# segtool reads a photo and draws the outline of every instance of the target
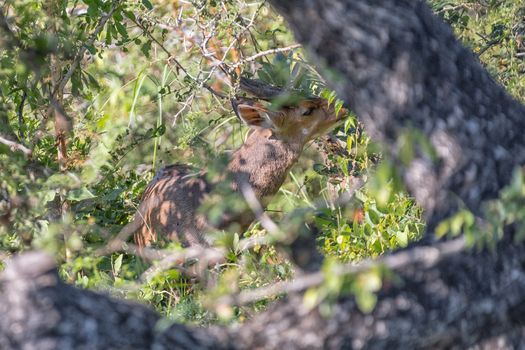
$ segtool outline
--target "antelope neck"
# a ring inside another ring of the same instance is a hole
[[[233,186],[235,190],[239,190],[239,185],[245,183],[251,186],[259,200],[264,204],[277,192],[284,181],[290,169],[297,161],[302,150],[303,145],[293,144],[276,138],[272,138],[273,132],[267,129],[256,130],[251,133],[246,141],[238,150],[233,153],[232,158],[227,169],[233,176],[234,181]]]

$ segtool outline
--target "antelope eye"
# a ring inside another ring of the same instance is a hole
[[[311,107],[312,108],[309,108],[305,111],[304,111],[302,115],[304,116],[308,116],[311,115],[315,108]]]

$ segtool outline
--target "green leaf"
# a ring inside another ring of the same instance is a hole
[[[151,40],[149,41],[148,41],[141,46],[141,51],[148,59],[150,56],[151,44]]]
[[[81,188],[75,189],[74,190],[70,190],[67,195],[66,198],[71,201],[79,201],[89,199],[97,197],[86,188],[84,187]]]
[[[48,178],[45,184],[47,188],[69,188],[78,187],[80,184],[79,180],[74,174],[68,173],[58,173],[54,174]]]
[[[122,13],[120,12],[115,12],[113,16],[114,19],[118,21],[122,21],[123,19]]]
[[[106,30],[105,43],[106,45],[110,45],[112,42],[112,37],[111,32],[112,34],[110,27],[112,26],[108,24],[108,28]]]
[[[436,228],[435,230],[436,236],[437,238],[441,238],[444,236],[449,232],[450,228],[449,220],[443,220],[445,221],[440,222]]]
[[[136,18],[133,12],[131,11],[124,11],[125,16],[131,20],[132,21],[136,21]]]
[[[153,7],[152,3],[148,0],[142,0],[142,3],[148,10],[152,10],[153,8]]]
[[[88,51],[93,55],[95,55],[97,53],[97,49],[92,45],[88,45],[87,48]]]
[[[317,289],[311,288],[304,293],[303,300],[304,305],[308,311],[312,309],[317,305],[319,298],[319,292]]]
[[[98,90],[99,88],[100,90],[100,86],[97,80],[89,73],[84,71],[83,73],[87,76],[88,81],[90,85]]]
[[[154,130],[154,134],[153,137],[158,137],[164,135],[166,128],[165,124],[161,124]]]
[[[42,201],[43,203],[47,203],[53,200],[57,194],[57,191],[55,190],[48,190],[50,191],[45,191],[42,197]]]
[[[375,294],[366,292],[361,292],[356,295],[356,300],[358,308],[364,313],[367,313],[371,312],[374,308],[376,304],[377,300],[377,296]]]
[[[71,77],[72,94],[75,96],[81,95],[80,94],[80,92],[83,88],[83,86],[81,78],[81,71],[77,69]]]
[[[122,192],[123,194],[124,190],[122,188],[118,188],[112,190],[108,193],[102,198],[104,201],[113,201],[119,197]]]
[[[351,153],[353,144],[353,136],[351,135],[350,134],[347,138],[346,143],[347,143],[346,147],[347,145],[347,152],[350,153]]]
[[[272,83],[273,82],[272,78],[270,74],[264,70],[260,69],[262,70],[259,70],[257,74],[258,74],[259,79],[260,79],[268,83]]]
[[[398,243],[401,247],[406,247],[408,244],[408,226],[405,226],[405,230],[396,232],[396,239]]]
[[[376,292],[380,290],[382,285],[381,275],[380,275],[379,271],[375,270],[361,274],[358,278],[360,290],[371,292]]]
[[[115,26],[117,30],[121,35],[123,38],[127,38],[128,37],[128,33],[126,27],[121,23],[117,21],[115,21]]]
[[[121,269],[123,258],[123,254],[121,254],[115,259],[114,264],[113,271],[115,276],[117,276],[119,273]]]
[[[97,5],[90,5],[87,10],[87,13],[89,17],[97,17],[98,13],[98,8],[94,7]]]

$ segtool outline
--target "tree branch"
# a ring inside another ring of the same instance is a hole
[[[7,139],[3,137],[0,134],[0,143],[5,145],[8,146],[11,150],[16,151],[22,152],[26,157],[30,158],[32,155],[32,150],[21,144]]]
[[[31,252],[11,260],[0,279],[0,346],[3,350],[30,348],[42,350],[107,349],[209,349],[210,344],[220,345],[224,336],[219,334],[215,337],[212,333],[175,324],[170,326],[169,322],[161,322],[160,315],[140,304],[114,299],[104,295],[72,287],[60,281],[54,262],[49,256],[38,252]]]

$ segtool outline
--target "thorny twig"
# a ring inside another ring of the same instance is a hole
[[[212,21],[211,25],[214,26],[210,29],[208,34],[204,34],[204,28],[201,26],[198,27],[203,31],[203,38],[202,43],[198,45],[201,52],[204,58],[213,60],[214,65],[203,80],[199,78],[201,73],[200,71],[197,77],[191,75],[188,71],[170,52],[159,40],[155,38],[149,30],[139,20],[133,22],[147,35],[149,39],[156,43],[168,56],[168,63],[174,62],[175,66],[190,78],[194,82],[199,86],[204,88],[211,92],[213,96],[222,99],[224,99],[228,97],[216,90],[207,83],[219,67],[230,79],[234,69],[240,65],[238,62],[233,68],[225,62],[228,54],[239,41],[242,36],[255,24],[255,20],[263,7],[264,7],[265,2],[260,4],[251,17],[248,23],[227,47],[220,58],[214,53],[209,51],[206,46],[208,42],[212,39],[215,34],[216,30]],[[177,21],[178,25],[180,26],[182,12],[180,12]],[[186,37],[182,31],[182,35],[185,41]],[[231,82],[225,80],[231,87]],[[257,56],[262,58],[263,55]]]
[[[235,65],[231,67],[227,64],[225,62],[228,54],[244,35],[247,32],[254,26],[255,20],[259,14],[265,3],[263,1],[255,11],[249,21],[247,25],[245,25],[241,32],[236,36],[228,46],[220,59],[215,55],[212,56],[216,61],[216,65],[211,69],[206,80],[210,79],[216,69],[217,66],[221,67],[221,69],[231,76],[236,67]]]

